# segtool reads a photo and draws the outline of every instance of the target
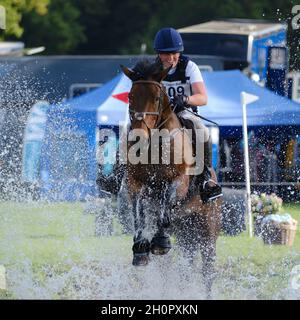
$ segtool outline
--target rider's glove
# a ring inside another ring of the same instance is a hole
[[[184,95],[177,95],[173,97],[172,96],[171,101],[174,106],[177,106],[181,108],[186,107],[187,107],[188,103],[188,96]]]

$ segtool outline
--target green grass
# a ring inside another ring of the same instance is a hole
[[[112,264],[121,263],[126,266],[131,264],[131,253],[132,237],[121,234],[119,226],[115,223],[115,234],[111,237],[95,237],[95,216],[91,214],[83,214],[83,203],[58,203],[54,204],[32,203],[19,203],[1,202],[0,207],[0,263],[6,267],[7,273],[8,290],[0,290],[0,299],[16,298],[16,294],[10,288],[10,278],[15,278],[17,273],[30,266],[32,273],[33,283],[43,284],[49,277],[49,272],[62,275],[76,265],[84,266],[89,261],[96,265],[101,261],[109,258]],[[289,289],[290,273],[293,267],[300,264],[300,233],[298,229],[294,245],[290,247],[284,246],[265,246],[260,238],[249,238],[247,231],[235,237],[220,236],[217,243],[217,269],[221,277],[217,279],[215,285],[218,292],[218,297],[222,299],[238,299],[242,297],[258,299],[286,298],[286,294]],[[300,204],[294,204],[283,207],[285,211],[290,213],[296,220],[300,221]],[[60,292],[53,296],[54,299],[68,296],[67,292]]]
[[[116,240],[110,237],[98,239],[95,235],[94,215],[83,214],[83,209],[82,204],[68,204],[64,203],[56,204],[13,204],[7,203],[1,205],[0,214],[1,219],[0,234],[0,257],[9,263],[13,263],[28,257],[35,264],[54,263],[60,262],[66,254],[77,262],[84,258],[85,253],[99,255],[97,246],[104,250],[108,250],[115,245]]]
[[[90,214],[83,214],[83,205],[80,203],[73,204],[67,203],[49,204],[35,203],[0,203],[0,263],[6,267],[7,271],[12,270],[18,270],[24,267],[24,262],[30,265],[35,276],[41,279],[44,277],[44,268],[49,266],[54,268],[55,272],[65,272],[75,265],[83,264],[88,259],[99,261],[112,253],[118,253],[112,255],[123,259],[127,259],[130,263],[130,237],[123,235],[119,232],[113,237],[95,237],[95,216]],[[0,289],[0,298],[13,297],[12,293]]]
[[[261,239],[257,237],[250,238],[247,231],[236,237],[219,237],[217,244],[218,269],[222,270],[227,277],[234,279],[233,286],[230,290],[224,290],[224,298],[239,298],[239,289],[248,276],[260,280],[256,284],[256,296],[251,298],[267,299],[278,298],[285,298],[281,292],[284,287],[289,291],[290,272],[292,268],[300,264],[300,204],[286,204],[283,208],[283,212],[290,213],[292,217],[298,221],[298,229],[293,246],[275,245],[265,245]],[[250,283],[244,283],[245,286],[254,285]]]

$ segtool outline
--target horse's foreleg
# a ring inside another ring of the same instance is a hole
[[[128,194],[132,205],[132,211],[134,223],[134,233],[132,250],[133,252],[133,259],[132,264],[136,266],[142,266],[148,264],[149,259],[150,245],[149,240],[145,238],[145,230],[146,224],[142,193],[142,186],[135,180],[129,177],[127,179],[128,190]]]
[[[171,248],[171,243],[169,234],[166,231],[167,229],[170,225],[170,219],[171,209],[169,208],[167,203],[162,203],[161,201],[159,208],[158,207],[159,213],[157,217],[157,230],[153,237],[151,241],[151,252],[156,255],[163,255],[167,253],[168,253]]]
[[[186,195],[188,191],[189,176],[181,175],[172,182],[174,183],[169,184],[164,188],[164,192],[160,200],[160,216],[158,222],[158,227],[161,228],[161,227],[168,228],[171,223],[172,213],[173,213],[178,201],[183,199]]]
[[[163,193],[160,197],[159,214],[157,217],[157,231],[154,236],[151,242],[151,251],[153,254],[162,255],[168,253],[171,248],[171,243],[169,234],[165,231],[170,227],[172,211],[173,211],[176,204],[178,183],[175,183],[166,185],[165,186]]]
[[[133,200],[134,227],[135,231],[132,250],[133,250],[133,259],[132,264],[136,266],[140,266],[147,265],[149,261],[150,244],[149,240],[144,237],[145,221],[145,214],[142,201],[139,197],[135,196]]]

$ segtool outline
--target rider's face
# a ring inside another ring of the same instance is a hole
[[[180,55],[180,53],[174,52],[165,52],[163,53],[159,53],[159,57],[162,63],[164,68],[168,68],[168,67],[172,66],[172,68],[175,68],[178,63]]]

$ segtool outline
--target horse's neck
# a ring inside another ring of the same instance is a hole
[[[171,109],[169,110],[163,114],[162,121],[165,121],[163,126],[161,126],[165,129],[169,129],[167,130],[171,131],[174,129],[181,128],[182,126],[178,118],[174,112]]]

